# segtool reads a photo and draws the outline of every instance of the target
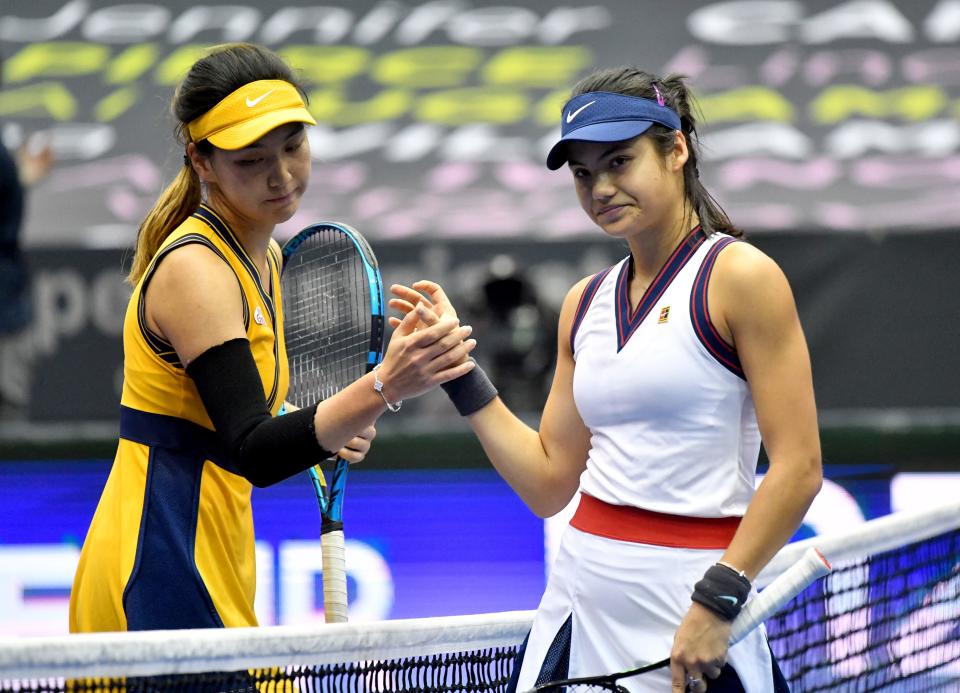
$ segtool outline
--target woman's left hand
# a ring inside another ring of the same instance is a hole
[[[351,464],[357,463],[363,460],[366,456],[370,449],[372,442],[376,435],[376,428],[372,425],[367,427],[342,448],[337,455]]]
[[[732,622],[726,621],[698,603],[693,603],[676,632],[670,658],[673,693],[704,693],[708,688],[708,679],[714,679],[719,676],[726,660],[732,626]]]

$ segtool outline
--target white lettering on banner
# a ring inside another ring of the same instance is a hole
[[[0,546],[0,635],[22,636],[65,634],[68,630],[69,595],[79,556],[79,547],[66,544],[42,544],[38,545],[12,545]]]
[[[91,325],[109,337],[121,335],[123,316],[131,291],[117,270],[104,270],[88,280],[75,269],[65,268],[60,270],[39,272],[34,281],[35,335],[35,346],[41,354],[49,354],[56,351],[61,340],[75,336]]]
[[[908,43],[914,39],[915,28],[890,0],[850,0],[811,16],[804,16],[804,3],[790,0],[744,1],[714,3],[691,12],[688,18],[688,28],[693,36],[705,42],[726,45],[768,45],[797,40],[809,44],[819,44],[848,39],[872,39],[893,43]],[[940,41],[955,40],[960,18],[954,17],[953,8],[940,5],[931,16],[944,16],[948,29],[936,29],[933,21],[926,21],[925,28],[931,39]]]
[[[69,595],[79,559],[79,547],[68,544],[48,543],[44,544],[0,545],[0,636],[57,635],[68,633]],[[318,576],[322,573],[320,541],[283,541],[279,548],[279,574],[275,570],[275,548],[269,542],[256,541],[257,582],[255,610],[259,625],[292,624],[323,620],[322,611],[316,609],[315,598]],[[357,583],[356,595],[350,606],[350,619],[358,621],[382,620],[388,616],[394,600],[392,575],[384,557],[364,541],[346,540],[347,575]]]
[[[380,3],[375,7],[364,17],[357,22],[353,35],[353,41],[359,45],[372,45],[382,40],[402,15],[405,10],[403,4],[391,1]]]
[[[803,6],[801,2],[781,1],[756,2],[752,1],[714,3],[691,12],[687,20],[688,29],[695,38],[706,42],[727,45],[754,45],[783,43],[791,38],[790,27],[802,20]]]
[[[281,544],[279,551],[280,597],[280,619],[283,624],[299,624],[324,621],[323,611],[317,605],[319,577],[322,573],[321,545],[319,541],[289,541]],[[346,576],[356,584],[356,594],[349,606],[349,617],[351,621],[366,621],[387,619],[394,600],[393,582],[389,567],[380,553],[365,543],[347,539],[345,543]]]
[[[188,9],[171,24],[169,32],[169,40],[173,43],[186,43],[203,31],[213,28],[222,28],[224,42],[238,42],[250,39],[261,21],[261,12],[255,8],[236,5],[225,5],[223,6],[197,6]]]
[[[845,39],[876,39],[893,43],[908,43],[914,39],[914,30],[910,23],[893,3],[888,0],[853,0],[818,14],[805,21],[801,27],[801,38],[807,43],[813,44],[824,43]]]
[[[50,16],[43,18],[23,18],[12,16],[6,16],[0,17],[0,41],[17,42],[27,43],[55,39],[67,33],[80,23],[87,14],[89,9],[89,3],[85,0],[70,0]]]
[[[255,541],[256,569],[256,590],[254,602],[254,609],[259,625],[275,625],[277,616],[276,609],[275,579],[275,554],[273,546],[269,543],[264,541]]]
[[[960,0],[942,0],[924,22],[924,31],[930,40],[939,43],[954,43],[960,40]]]
[[[895,474],[892,479],[890,492],[891,502],[891,512],[911,511],[933,507],[939,504],[946,504],[955,500],[960,494],[960,475],[952,473],[914,472]]]
[[[318,7],[298,8],[291,7],[278,10],[264,23],[259,38],[265,43],[271,45],[289,41],[291,35],[298,31],[313,31],[311,39],[318,44],[326,44],[335,43],[343,39],[349,30],[353,19],[353,13],[343,8],[331,7]]]
[[[160,4],[119,4],[90,11],[90,3],[85,0],[70,0],[48,17],[26,18],[9,15],[0,17],[0,40],[19,43],[46,41],[62,37],[78,27],[85,39],[107,43],[133,43],[153,39],[167,31],[167,41],[178,45],[194,39],[201,32],[218,28],[220,41],[255,40],[270,45],[288,42],[295,33],[307,32],[314,43],[333,44],[350,39],[363,46],[386,39],[392,29],[396,41],[402,45],[418,45],[441,31],[450,42],[479,46],[515,45],[531,39],[550,45],[567,41],[573,34],[606,29],[612,22],[609,11],[601,5],[551,8],[542,18],[533,10],[519,5],[472,8],[470,3],[453,0],[436,0],[408,8],[394,1],[381,2],[361,16],[343,6],[279,7],[261,24],[261,12],[255,5],[194,6],[172,19],[170,9]]]
[[[950,120],[933,120],[920,123],[900,126],[878,121],[852,120],[841,124],[825,138],[824,149],[830,155],[840,159],[851,159],[860,157],[871,152],[892,153],[918,153],[925,157],[942,157],[957,151],[960,146],[960,123]]]
[[[84,21],[84,36],[90,40],[108,43],[130,43],[151,39],[162,33],[169,23],[171,14],[168,8],[155,5],[121,5],[94,10]]]
[[[47,132],[50,138],[50,145],[59,161],[76,160],[89,160],[101,157],[112,149],[116,141],[116,131],[113,125],[105,124],[68,123],[51,126]]]
[[[486,46],[510,45],[523,40],[534,33],[539,20],[537,14],[527,8],[511,7],[493,7],[466,11],[458,14],[449,22],[449,36],[455,42],[467,45]]]
[[[812,154],[815,149],[814,144],[806,133],[791,125],[778,123],[751,123],[745,125],[713,130],[703,137],[704,160],[721,160],[743,156],[768,154],[772,156],[788,159],[802,159]]]

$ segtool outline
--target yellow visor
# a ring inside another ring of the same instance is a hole
[[[230,150],[240,149],[250,144],[278,126],[293,122],[299,122],[315,125],[316,121],[307,110],[300,94],[291,83],[281,80],[259,80],[244,85],[227,96],[206,113],[188,124],[188,130],[192,141],[197,142],[205,139],[218,148]]]

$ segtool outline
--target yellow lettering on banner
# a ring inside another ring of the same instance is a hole
[[[77,111],[77,103],[71,92],[61,82],[42,82],[23,87],[0,91],[0,116],[51,118],[58,121],[67,121],[73,119]]]
[[[117,90],[108,95],[97,102],[94,107],[94,117],[99,122],[111,122],[120,116],[136,104],[139,93],[139,89],[135,86],[129,86]]]
[[[180,47],[164,59],[154,70],[155,82],[160,85],[171,86],[175,85],[184,77],[191,66],[198,59],[208,53],[209,47],[203,44],[188,44]]]
[[[370,53],[362,48],[350,46],[334,46],[296,45],[278,50],[279,55],[298,71],[307,82],[323,84],[341,83],[363,73],[370,61]]]
[[[811,102],[810,108],[811,118],[818,123],[834,123],[853,117],[886,118],[898,117],[910,121],[919,121],[932,118],[944,112],[948,106],[948,99],[943,89],[935,86],[920,85],[885,91],[877,91],[854,85],[831,86],[822,92]]]
[[[570,97],[570,89],[566,88],[553,91],[544,96],[536,105],[534,109],[534,118],[537,124],[544,126],[559,126],[563,106]]]
[[[520,122],[526,117],[530,109],[528,96],[521,92],[494,88],[476,87],[434,92],[423,96],[416,106],[415,115],[417,120],[453,126],[471,123],[510,124]]]
[[[795,116],[793,104],[778,91],[764,87],[750,86],[714,93],[697,95],[697,100],[706,122],[713,124],[718,122],[759,120],[763,121],[792,122]]]
[[[380,92],[370,99],[360,102],[347,102],[339,90],[316,90],[309,92],[309,110],[318,121],[336,125],[346,125],[388,121],[399,118],[410,110],[414,98],[410,91],[401,89],[388,89]]]
[[[482,51],[473,48],[458,46],[438,46],[406,49],[385,54],[376,61],[371,72],[371,78],[382,84],[412,88],[421,87],[447,87],[458,86],[464,83],[468,74],[478,66],[482,59]]]
[[[492,57],[483,68],[481,73],[483,81],[492,85],[552,88],[570,84],[583,69],[592,64],[593,60],[591,52],[582,46],[540,47],[539,46],[505,48]]]
[[[16,83],[44,77],[66,77],[98,73],[110,58],[110,48],[104,45],[80,42],[55,41],[29,44],[7,59],[4,71],[5,80],[9,83]]]
[[[151,43],[130,46],[112,60],[103,77],[108,84],[123,84],[131,82],[139,78],[151,68],[157,61],[159,57],[158,45]]]

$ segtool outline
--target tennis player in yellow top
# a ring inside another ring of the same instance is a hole
[[[288,385],[280,291],[280,250],[271,232],[295,213],[308,184],[311,160],[305,127],[315,122],[290,68],[271,51],[248,43],[216,47],[194,64],[175,92],[172,108],[185,149],[184,166],[141,224],[130,278],[135,287],[124,319],[124,374],[118,451],[81,553],[70,602],[70,631],[109,631],[256,625],[254,540],[250,501],[252,485],[265,486],[300,472],[336,452],[353,463],[365,457],[375,433],[373,424],[391,402],[413,397],[474,368],[465,356],[476,344],[453,317],[426,329],[415,330],[416,314],[394,331],[378,373],[384,389],[377,393],[371,373],[318,404],[278,417]]]

